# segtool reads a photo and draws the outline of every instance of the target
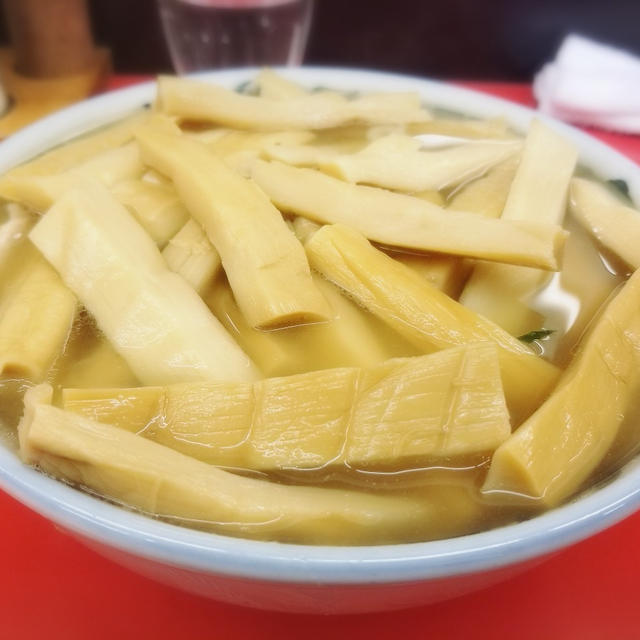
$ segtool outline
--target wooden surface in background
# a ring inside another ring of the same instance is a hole
[[[3,0],[4,13],[12,45],[16,72],[27,77],[48,78],[82,73],[96,65],[96,54],[91,31],[87,0],[7,0]]]
[[[14,52],[8,48],[0,48],[0,72],[5,90],[10,97],[9,110],[0,116],[0,140],[21,128],[55,111],[86,98],[103,88],[111,70],[109,50],[99,47],[92,56],[89,66],[78,72],[63,76],[40,78],[29,77],[16,72],[14,62]]]

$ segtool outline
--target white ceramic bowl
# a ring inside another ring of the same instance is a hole
[[[432,542],[368,547],[313,547],[238,539],[189,530],[140,516],[89,496],[23,465],[9,448],[0,445],[0,487],[102,553],[145,574],[195,593],[234,603],[284,611],[340,613],[395,609],[455,596],[494,582],[561,548],[589,536],[617,522],[640,507],[640,460],[634,460],[608,483],[566,505],[531,520],[472,535]],[[516,129],[525,129],[535,112],[508,102],[463,89],[411,77],[354,70],[309,68],[281,71],[285,75],[310,87],[319,85],[348,90],[417,90],[427,103],[478,116],[505,116]],[[137,107],[154,99],[154,84],[149,83],[88,100],[38,122],[0,144],[0,173],[63,140],[124,116]],[[579,147],[582,163],[604,178],[621,178],[628,182],[633,199],[640,202],[640,171],[634,163],[601,143],[564,124],[549,123]],[[256,73],[245,69],[205,74],[201,77],[233,87]]]

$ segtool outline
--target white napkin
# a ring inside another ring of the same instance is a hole
[[[640,59],[629,53],[578,35],[568,35],[562,43],[554,61],[544,66],[534,79],[533,89],[541,111],[557,118],[576,123],[629,133],[640,133]]]

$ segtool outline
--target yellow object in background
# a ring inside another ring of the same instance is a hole
[[[0,73],[5,90],[10,99],[9,110],[0,117],[0,137],[4,138],[19,129],[46,115],[87,97],[94,93],[101,85],[111,68],[108,49],[97,49],[94,63],[87,70],[67,76],[45,78],[27,77],[14,70],[14,55],[10,49],[0,49]]]
[[[107,49],[96,49],[92,38],[87,0],[4,0],[3,7],[12,48],[0,50],[0,74],[9,99],[9,108],[0,119],[0,137],[5,137],[22,127],[54,111],[85,98],[95,92],[110,69],[110,57]]]

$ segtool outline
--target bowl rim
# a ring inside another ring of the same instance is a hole
[[[636,457],[602,487],[532,519],[457,538],[405,544],[346,547],[314,546],[258,541],[191,530],[135,513],[77,490],[23,464],[8,446],[0,446],[0,487],[27,506],[74,533],[113,548],[171,566],[227,576],[282,583],[353,585],[412,582],[497,569],[554,552],[616,523],[640,507],[640,459]],[[463,112],[476,117],[504,116],[515,129],[524,130],[533,117],[540,118],[578,145],[581,162],[605,179],[620,178],[627,181],[633,200],[640,200],[640,168],[626,157],[583,132],[542,115],[529,108],[471,90],[413,76],[365,70],[324,67],[277,68],[283,76],[307,86],[329,86],[344,90],[387,91],[418,91],[427,104]],[[154,98],[155,82],[148,82],[97,96],[48,116],[11,136],[0,144],[0,173],[65,140],[125,116]],[[256,76],[257,67],[193,74],[196,78],[213,81],[233,87]]]

